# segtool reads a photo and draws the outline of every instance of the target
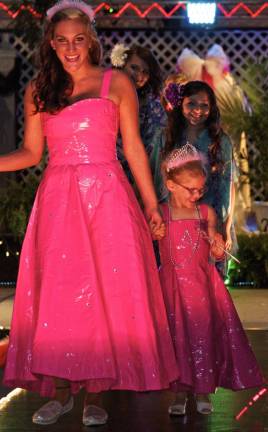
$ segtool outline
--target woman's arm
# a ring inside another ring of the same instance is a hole
[[[33,103],[32,93],[33,89],[31,83],[27,86],[24,98],[24,141],[21,148],[9,154],[0,156],[0,172],[14,171],[38,164],[40,161],[43,153],[44,145],[44,138],[42,130],[40,113],[34,114],[35,107]]]
[[[225,248],[228,250],[230,250],[232,246],[231,228],[233,220],[235,203],[235,186],[233,181],[231,184],[230,200],[230,204],[229,211],[227,218],[225,222]]]
[[[222,258],[224,257],[224,253],[223,249],[225,246],[225,244],[221,234],[218,233],[216,229],[217,223],[217,217],[215,211],[210,207],[208,207],[208,235],[209,239],[208,239],[211,245],[210,253],[213,258],[217,260]]]
[[[126,75],[118,71],[114,71],[111,92],[119,96],[120,118],[120,128],[123,144],[123,150],[133,175],[143,201],[147,217],[158,229],[162,221],[158,211],[158,207],[156,195],[154,189],[148,158],[139,132],[138,107],[138,102],[136,92],[132,83]]]
[[[211,240],[213,240],[216,233],[217,233],[217,228],[216,230],[217,224],[217,217],[215,212],[213,208],[209,206],[208,207],[208,214],[207,218],[208,226],[208,235]]]
[[[224,189],[228,196],[228,201],[226,211],[227,211],[227,215],[225,219],[224,227],[225,249],[230,250],[232,245],[231,230],[231,226],[233,222],[234,211],[235,203],[235,197],[234,174],[234,166],[233,149],[231,141],[228,135],[224,134],[222,140],[222,153],[224,164],[223,180],[225,185]]]

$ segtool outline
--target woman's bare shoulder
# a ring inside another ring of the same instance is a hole
[[[118,70],[114,70],[114,68],[112,72],[111,91],[111,96],[117,104],[119,104],[124,100],[128,99],[129,100],[133,99],[134,101],[136,98],[136,91],[134,85],[131,80],[125,72]]]
[[[131,80],[125,72],[120,70],[114,69],[112,71],[112,84],[120,88],[121,87],[122,89],[122,86],[128,88],[134,88],[134,86]]]

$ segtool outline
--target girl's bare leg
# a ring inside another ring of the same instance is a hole
[[[84,400],[84,406],[91,405],[102,406],[102,400],[101,393],[90,393],[86,392]]]
[[[70,386],[68,381],[58,378],[55,379],[56,389],[56,394],[54,398],[53,399],[58,401],[59,402],[63,405],[65,405],[68,401],[70,398]]]

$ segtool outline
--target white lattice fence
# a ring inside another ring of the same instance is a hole
[[[199,31],[173,31],[165,30],[161,31],[143,30],[101,30],[99,33],[104,49],[104,64],[109,65],[109,54],[115,43],[122,42],[128,45],[135,43],[151,49],[162,66],[164,73],[167,74],[173,71],[177,59],[183,48],[187,47],[193,50],[202,57],[204,57],[208,49],[213,43],[217,43],[221,45],[231,61],[232,72],[238,77],[249,60],[264,59],[268,57],[268,30],[243,30]],[[33,72],[33,68],[31,62],[32,53],[22,39],[10,34],[10,44],[15,48],[22,63],[20,79],[20,87],[17,110],[18,132],[18,146],[21,142],[23,133],[23,104],[22,100],[25,86],[28,81],[32,78]],[[25,180],[29,172],[39,177],[41,172],[39,167],[23,170],[22,175]],[[254,189],[253,194],[255,199],[263,199],[263,191]],[[256,156],[256,151],[252,145],[249,151],[251,162],[253,162]]]

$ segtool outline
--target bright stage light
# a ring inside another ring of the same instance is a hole
[[[212,24],[215,22],[216,10],[216,3],[214,2],[199,2],[189,1],[187,4],[187,16],[190,24]]]

